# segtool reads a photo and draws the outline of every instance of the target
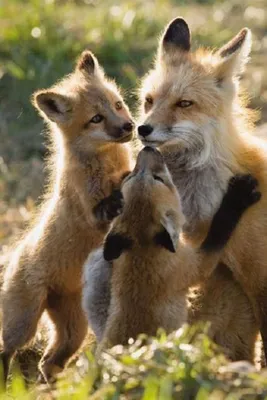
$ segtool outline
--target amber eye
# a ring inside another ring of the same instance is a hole
[[[193,105],[193,101],[185,100],[180,100],[182,101],[178,101],[176,104],[177,107],[184,108],[191,107],[189,106]]]
[[[145,103],[151,105],[153,105],[153,100],[151,96],[147,96],[145,99]]]
[[[123,106],[121,101],[117,101],[115,104],[116,111],[117,110],[121,110]]]
[[[92,123],[98,124],[98,123],[102,122],[104,118],[103,115],[97,114],[89,121]]]

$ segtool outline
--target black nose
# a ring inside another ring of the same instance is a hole
[[[131,122],[128,122],[124,124],[122,128],[123,128],[124,131],[131,132],[133,130],[134,126],[135,125]]]
[[[139,135],[145,137],[149,135],[153,131],[153,127],[150,125],[142,125],[138,127],[138,131]]]

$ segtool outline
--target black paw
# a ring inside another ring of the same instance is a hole
[[[100,201],[94,209],[94,213],[96,217],[99,221],[110,221],[122,213],[124,202],[122,194],[120,190],[114,190],[111,195],[107,197]]]
[[[227,243],[240,219],[247,208],[260,200],[262,194],[257,189],[258,183],[256,179],[248,174],[246,175],[237,175],[230,179],[227,191],[223,198],[220,206],[213,218],[208,234],[201,246],[202,250],[208,252],[221,250]]]
[[[261,194],[257,189],[258,185],[258,181],[250,174],[243,175],[239,174],[241,175],[236,175],[231,178],[228,185],[228,190],[225,196],[227,201],[233,208],[238,209],[239,207],[242,211],[260,200]]]

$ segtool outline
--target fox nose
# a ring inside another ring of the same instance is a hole
[[[140,136],[145,137],[152,133],[153,129],[153,127],[152,126],[147,124],[148,125],[142,125],[138,127],[138,132]]]
[[[134,128],[134,123],[132,122],[126,122],[122,127],[123,130],[129,132],[131,132]]]

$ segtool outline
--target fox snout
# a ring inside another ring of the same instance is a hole
[[[140,125],[138,128],[138,134],[143,137],[147,137],[148,135],[152,133],[154,128],[151,125],[147,124],[145,125]]]
[[[131,121],[124,123],[122,127],[123,131],[130,132],[132,132],[134,128],[134,123]]]
[[[133,131],[135,126],[133,122],[131,121],[126,121],[128,122],[124,122],[120,127],[113,127],[112,131],[111,129],[110,131],[110,135],[116,139],[118,139],[119,140],[127,137],[128,138]]]
[[[137,172],[140,170],[152,171],[153,170],[161,170],[165,165],[164,160],[162,155],[158,150],[151,147],[145,146],[139,153],[137,159],[135,170]]]

